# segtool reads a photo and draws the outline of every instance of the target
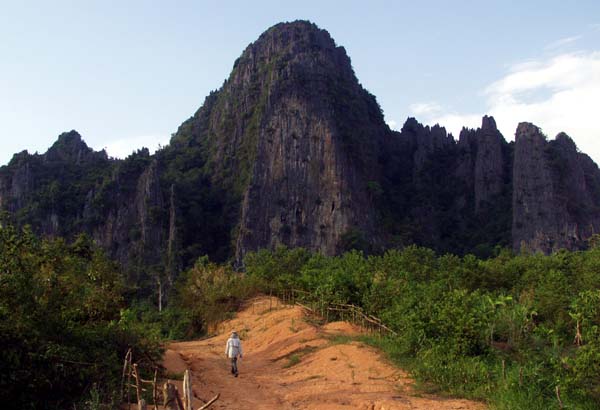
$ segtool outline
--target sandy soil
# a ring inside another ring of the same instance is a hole
[[[362,330],[345,322],[330,323],[320,327],[313,325],[300,307],[283,306],[274,298],[260,298],[253,301],[232,320],[222,323],[217,329],[217,336],[199,341],[171,343],[165,353],[164,365],[170,373],[182,373],[186,368],[192,371],[194,407],[200,407],[219,392],[222,396],[210,409],[255,409],[274,410],[299,409],[322,410],[362,409],[367,410],[419,409],[462,409],[466,410],[485,409],[486,405],[468,400],[442,398],[416,393],[412,387],[413,382],[405,372],[392,366],[375,349],[341,336],[359,334]],[[239,364],[240,376],[235,378],[229,373],[229,361],[224,355],[225,342],[232,330],[237,330],[242,339],[244,355]]]

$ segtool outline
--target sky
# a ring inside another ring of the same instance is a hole
[[[0,1],[0,166],[8,163],[14,152],[45,152],[62,132],[76,129],[90,146],[119,159],[144,146],[153,150],[168,143],[172,133],[199,108],[210,91],[220,88],[244,48],[271,26],[279,22],[306,18],[329,32],[338,44],[346,48],[360,83],[377,97],[389,126],[399,129],[409,115],[426,124],[440,123],[457,137],[462,126],[478,127],[484,114],[493,115],[504,137],[512,141],[518,122],[527,121],[538,125],[550,139],[562,130],[571,136],[581,150],[600,162],[600,1],[365,1],[224,1],[62,1]]]

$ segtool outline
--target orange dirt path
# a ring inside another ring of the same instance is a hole
[[[210,409],[253,409],[276,410],[299,409],[322,410],[360,409],[369,410],[424,409],[457,410],[482,410],[486,408],[484,404],[467,400],[443,398],[427,395],[417,395],[412,387],[413,382],[405,372],[390,365],[376,349],[355,341],[348,341],[336,336],[360,334],[360,329],[345,322],[337,322],[318,327],[307,321],[303,309],[297,306],[284,306],[275,298],[262,297],[254,300],[233,319],[219,325],[216,336],[205,340],[171,343],[165,353],[163,364],[170,373],[182,373],[186,368],[192,371],[194,407],[198,408],[218,393],[222,396]],[[229,361],[224,354],[225,344],[231,330],[237,330],[242,340],[244,356],[239,362],[239,378],[234,378],[229,372]]]

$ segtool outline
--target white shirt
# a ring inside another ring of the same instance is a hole
[[[235,337],[230,337],[227,341],[226,345],[225,354],[230,358],[238,357],[238,356],[242,357],[242,351],[241,342],[239,338]]]

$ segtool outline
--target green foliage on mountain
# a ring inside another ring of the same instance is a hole
[[[191,266],[198,257],[208,254],[216,261],[224,261],[231,255],[231,233],[233,216],[236,202],[228,192],[212,181],[210,171],[207,167],[207,156],[206,149],[194,136],[188,128],[189,121],[183,125],[173,139],[171,144],[156,153],[156,159],[160,167],[160,181],[163,192],[163,197],[170,200],[171,196],[175,200],[177,232],[177,264],[186,268]]]

